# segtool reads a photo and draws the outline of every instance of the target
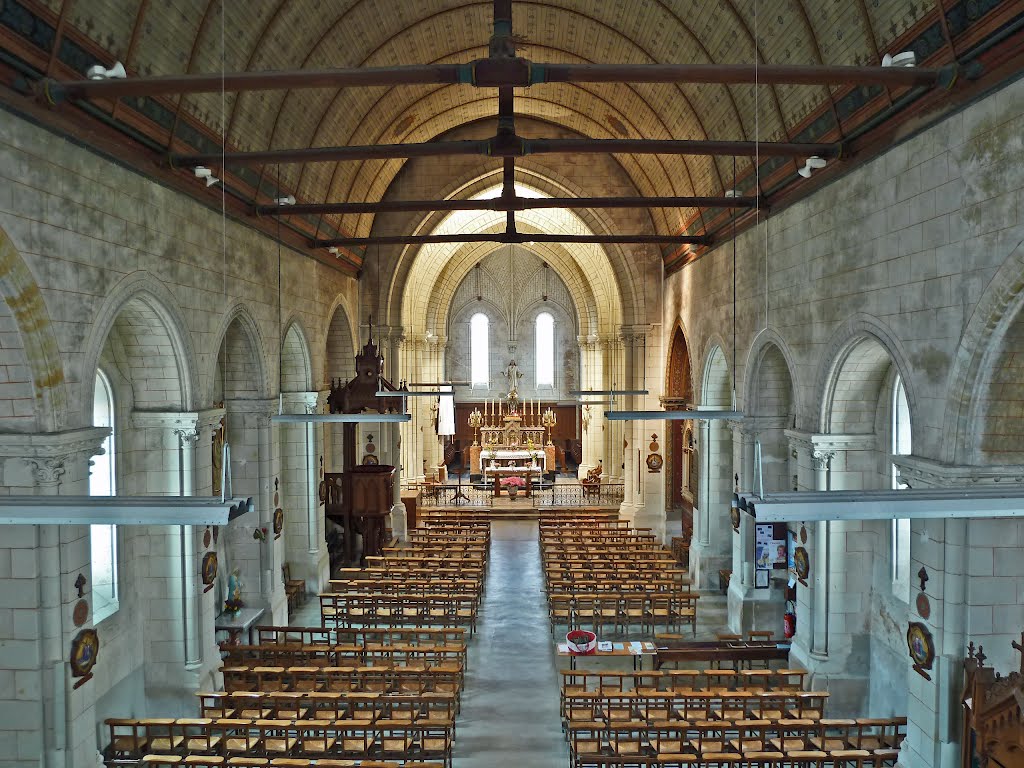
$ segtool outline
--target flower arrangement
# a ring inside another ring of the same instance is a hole
[[[522,477],[518,476],[511,476],[502,479],[500,482],[501,486],[506,488],[513,487],[520,489],[525,488],[526,484],[526,480]]]
[[[256,527],[253,532],[253,536],[254,540],[263,541],[267,539],[268,532],[266,527]]]

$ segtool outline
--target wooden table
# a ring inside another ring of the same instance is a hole
[[[654,668],[659,669],[665,662],[682,662],[688,664],[701,661],[710,662],[788,661],[791,644],[787,642],[765,641],[696,641],[692,642],[671,642],[657,649],[654,660]]]
[[[222,613],[215,618],[215,631],[224,631],[230,633],[226,645],[234,645],[238,643],[240,633],[246,632],[250,633],[249,640],[251,644],[251,629],[265,613],[265,608],[242,608],[238,611],[230,613]]]
[[[532,488],[532,478],[540,474],[540,469],[529,467],[487,467],[484,473],[485,477],[490,474],[494,479],[494,496],[497,497],[501,495],[501,487],[500,482],[502,478],[514,476],[523,477],[525,480],[525,487],[522,489],[526,497],[531,496]]]
[[[597,650],[589,654],[582,654],[570,653],[567,643],[557,643],[559,656],[568,656],[570,660],[570,669],[576,670],[576,658],[632,657],[633,661],[633,667],[635,671],[643,670],[643,656],[656,656],[658,650],[656,645],[651,642],[633,641],[635,642],[614,642],[612,650]]]

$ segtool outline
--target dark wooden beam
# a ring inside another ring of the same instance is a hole
[[[634,243],[657,244],[682,244],[711,245],[711,238],[704,236],[637,234],[591,235],[566,235],[543,233],[499,232],[495,233],[463,233],[439,235],[406,235],[321,239],[312,241],[309,245],[313,248],[348,247],[364,247],[372,245],[418,245],[456,243],[484,243],[517,244],[540,243],[573,244],[585,243],[594,244],[630,244]]]
[[[258,216],[281,215],[372,214],[402,212],[463,211],[519,211],[541,209],[600,209],[700,207],[749,208],[757,206],[758,200],[754,197],[682,196],[676,197],[620,197],[586,198],[523,198],[514,195],[510,197],[501,196],[483,199],[409,200],[396,200],[376,202],[335,202],[331,203],[286,205],[271,204],[254,206],[253,213]],[[767,208],[765,201],[761,201],[761,209]]]
[[[222,160],[228,166],[353,161],[380,159],[473,155],[509,158],[540,154],[637,154],[745,156],[779,156],[804,158],[814,155],[833,159],[843,153],[841,145],[834,143],[801,143],[779,142],[625,139],[524,139],[514,134],[500,133],[491,139],[333,147],[319,147],[242,152],[183,154],[170,154],[167,159],[172,167],[189,168],[201,165],[220,166]]]
[[[494,57],[461,64],[345,68],[169,75],[106,80],[44,81],[43,95],[52,102],[68,99],[115,99],[123,97],[228,91],[242,91],[442,84],[464,84],[479,87],[525,87],[547,83],[625,83],[751,84],[755,82],[755,66],[746,64],[571,64],[537,63],[516,57]],[[875,84],[891,87],[943,87],[953,83],[957,70],[955,65],[937,68],[919,68],[816,65],[759,65],[756,69],[757,82],[768,84],[818,85]]]

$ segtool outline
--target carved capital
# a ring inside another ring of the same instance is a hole
[[[66,473],[65,463],[70,457],[64,456],[45,458],[30,458],[25,460],[32,469],[34,481],[39,486],[49,486],[60,485],[61,477]]]
[[[199,431],[197,427],[194,426],[190,427],[184,427],[173,429],[174,434],[178,437],[182,444],[189,447],[194,447],[198,440],[199,436]]]
[[[814,468],[818,471],[828,469],[831,461],[835,455],[835,451],[822,450],[816,449],[811,452],[811,457]]]

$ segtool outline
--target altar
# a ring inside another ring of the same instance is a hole
[[[486,482],[494,469],[516,469],[520,474],[537,475],[555,470],[555,449],[550,440],[550,429],[555,423],[554,412],[549,408],[546,412],[537,401],[520,401],[516,384],[523,375],[517,371],[516,361],[511,361],[504,375],[509,380],[509,392],[501,400],[483,402],[483,410],[475,409],[470,416],[469,425],[476,430],[476,438],[469,450],[470,468],[471,475],[483,476]]]

